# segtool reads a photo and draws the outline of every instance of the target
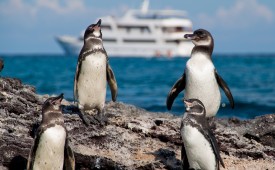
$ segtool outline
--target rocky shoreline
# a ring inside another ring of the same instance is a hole
[[[153,113],[137,107],[123,103],[118,102],[116,103],[110,102],[106,104],[106,114],[109,120],[107,126],[103,127],[93,125],[86,127],[79,118],[76,107],[71,103],[67,101],[63,101],[65,122],[70,138],[70,144],[74,150],[77,169],[136,169],[181,169],[180,154],[181,141],[179,132],[180,118],[167,113]],[[49,96],[47,95],[39,95],[35,93],[35,88],[29,85],[24,85],[20,80],[11,78],[0,78],[0,169],[24,169],[33,140],[35,130],[38,126],[41,119],[41,107],[43,103]],[[268,169],[270,170],[275,169],[275,114],[269,114],[249,120],[240,120],[235,118],[225,119],[215,118],[212,123],[214,132],[220,146],[221,154],[227,169]]]

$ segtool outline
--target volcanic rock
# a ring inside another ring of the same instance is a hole
[[[179,132],[181,117],[174,116],[168,113],[153,113],[129,104],[118,102],[110,102],[106,103],[105,113],[108,118],[108,124],[103,126],[92,124],[88,127],[84,125],[79,117],[78,110],[73,103],[63,100],[63,107],[65,123],[69,134],[70,144],[74,152],[76,160],[76,169],[86,170],[91,169],[137,169],[141,170],[160,169],[181,169],[180,151],[182,143]],[[0,78],[0,169],[24,169],[26,165],[29,152],[33,142],[36,129],[37,129],[41,120],[41,108],[43,103],[50,95],[36,95],[35,88],[29,85],[22,84],[20,80],[12,78]],[[215,135],[220,146],[221,154],[227,169],[275,169],[275,114],[264,115],[250,120],[240,120],[236,118],[223,119],[217,118],[213,119],[211,123]]]

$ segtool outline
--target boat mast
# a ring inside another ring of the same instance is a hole
[[[147,13],[148,12],[149,4],[149,0],[143,0],[143,2],[141,8],[141,12],[143,13]]]

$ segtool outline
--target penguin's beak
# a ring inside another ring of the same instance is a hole
[[[101,20],[100,18],[96,24],[96,26],[100,27],[101,25]]]
[[[101,23],[101,19],[100,18],[94,27],[93,26],[94,30],[98,30],[96,31],[100,30]]]
[[[64,95],[62,92],[61,94],[53,99],[53,103],[56,104],[61,104],[62,101],[64,97]]]
[[[185,33],[184,38],[191,40],[194,40],[198,38],[199,37],[195,34],[186,34]]]
[[[191,107],[192,103],[185,99],[183,101],[185,105],[187,111],[189,111]]]

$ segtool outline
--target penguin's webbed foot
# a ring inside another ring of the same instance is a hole
[[[106,126],[108,122],[108,118],[103,114],[96,114],[94,117],[94,119],[98,122],[94,124],[99,124],[101,126]]]
[[[84,124],[87,126],[91,125],[90,124],[103,126],[107,125],[108,119],[103,112],[102,112],[98,110],[97,114],[93,116],[85,113],[86,112],[82,109],[79,109],[79,116]]]
[[[80,116],[80,117],[85,125],[88,126],[90,126],[88,125],[92,122],[84,115]]]
[[[86,115],[85,117],[85,112],[80,110],[79,109],[80,113],[79,111],[79,116],[83,123],[87,126],[89,126],[90,122],[90,121],[87,117]]]

